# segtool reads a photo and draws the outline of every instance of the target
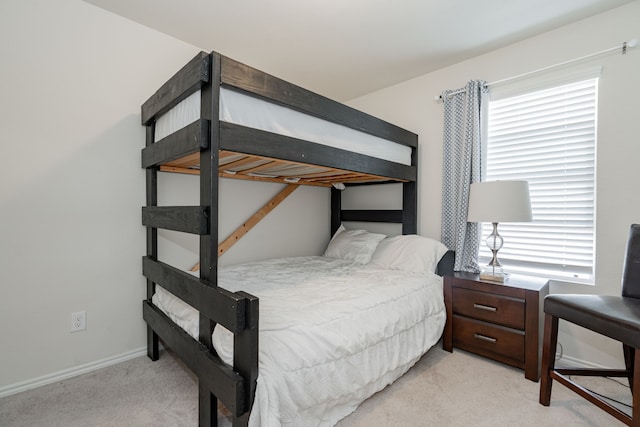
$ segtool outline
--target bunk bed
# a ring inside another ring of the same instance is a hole
[[[299,185],[330,187],[331,207],[330,232],[337,237],[343,221],[368,221],[401,223],[404,236],[417,232],[417,135],[216,53],[201,52],[172,77],[142,105],[142,123],[146,128],[146,145],[142,152],[142,167],[146,169],[146,206],[142,208],[142,223],[147,229],[147,252],[143,259],[143,273],[147,280],[147,298],[143,303],[143,317],[147,324],[148,355],[153,361],[159,358],[159,339],[179,356],[199,379],[199,422],[201,426],[217,425],[217,410],[219,402],[230,415],[233,425],[248,425],[256,393],[259,359],[259,299],[239,287],[219,282],[218,257]],[[284,183],[284,190],[220,245],[218,238],[218,183],[220,178]],[[341,206],[341,188],[363,184],[402,183],[403,207],[399,210],[344,210]],[[158,228],[199,235],[199,269],[196,273],[180,270],[158,259]],[[158,206],[158,172],[199,174],[200,201],[198,206]],[[190,320],[198,326],[189,331],[159,307],[158,295],[162,294],[193,309]],[[453,254],[448,252],[438,264],[438,274],[451,271]],[[328,261],[329,270],[351,269],[370,278],[359,266],[338,264]],[[215,341],[226,341],[226,349]],[[267,267],[258,265],[256,272]]]

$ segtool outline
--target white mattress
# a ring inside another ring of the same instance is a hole
[[[301,139],[407,165],[411,165],[411,148],[406,146],[315,117],[254,97],[221,87],[220,94],[220,120],[270,132]],[[155,142],[200,118],[200,91],[197,91],[160,117],[156,121]]]
[[[260,298],[259,353],[259,371],[255,401],[250,418],[250,426],[331,426],[355,410],[360,403],[405,373],[441,337],[446,317],[443,299],[442,278],[434,274],[425,275],[411,274],[322,257],[297,257],[272,260],[222,268],[219,273],[220,286],[233,291],[244,290]],[[198,312],[158,286],[153,303],[194,337],[198,337]],[[223,360],[232,364],[232,335],[222,327],[216,327],[213,336],[214,345]]]

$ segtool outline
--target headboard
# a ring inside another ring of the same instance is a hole
[[[441,276],[449,275],[453,275],[453,270],[455,258],[455,251],[451,250],[448,250],[438,263],[436,273]]]

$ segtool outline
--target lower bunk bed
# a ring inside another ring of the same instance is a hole
[[[400,377],[439,340],[444,327],[446,314],[443,299],[442,277],[434,273],[447,248],[437,241],[414,235],[389,237],[360,230],[345,230],[341,226],[322,256],[275,259],[220,268],[218,275],[218,286],[232,292],[242,289],[260,299],[258,374],[254,400],[248,422],[249,426],[332,426],[355,410],[359,404]],[[199,334],[199,312],[158,285],[152,303],[197,341]],[[213,345],[219,357],[227,364],[233,366],[233,334],[217,325],[212,336]],[[439,267],[448,261],[446,256]]]

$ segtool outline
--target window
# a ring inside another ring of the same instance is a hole
[[[594,78],[489,102],[484,180],[523,179],[529,181],[533,216],[532,223],[504,223],[499,225],[499,232],[504,238],[505,244],[498,254],[507,271],[543,275],[551,278],[589,282],[593,279],[595,206],[594,194],[597,91],[598,78]],[[481,263],[489,261],[491,254],[484,242],[492,228],[485,225],[480,250]]]

